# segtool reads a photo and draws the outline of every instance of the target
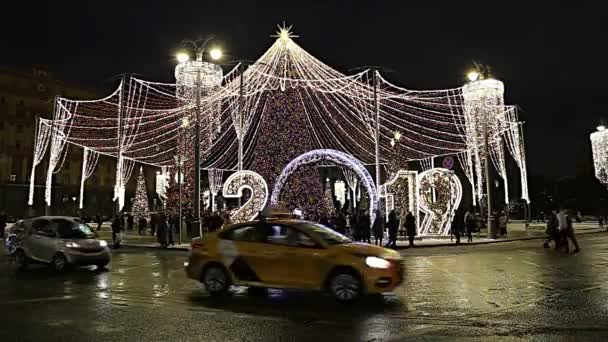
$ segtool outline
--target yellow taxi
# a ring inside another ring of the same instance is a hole
[[[210,294],[215,295],[226,293],[232,285],[256,287],[310,289],[327,291],[339,301],[352,301],[365,294],[373,294],[393,291],[401,283],[403,275],[402,259],[399,253],[393,250],[362,243],[354,243],[349,238],[321,225],[306,221],[286,219],[269,219],[260,221],[254,221],[232,225],[219,232],[211,233],[204,237],[195,239],[191,243],[188,261],[185,266],[188,277],[202,282]]]

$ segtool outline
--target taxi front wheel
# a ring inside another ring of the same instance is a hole
[[[357,275],[352,272],[344,271],[339,271],[334,274],[330,279],[328,288],[330,292],[338,301],[343,302],[353,302],[361,296],[362,292],[362,285],[361,281]]]
[[[230,286],[230,279],[223,266],[215,265],[211,265],[206,268],[204,272],[202,281],[206,288],[208,292],[212,295],[220,295],[224,294],[229,290]]]

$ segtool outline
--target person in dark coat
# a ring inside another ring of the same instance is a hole
[[[392,210],[389,214],[388,223],[387,221],[388,239],[389,239],[387,244],[386,247],[391,247],[395,248],[396,247],[396,243],[399,224],[399,222],[396,215],[395,210]]]
[[[459,208],[456,212],[451,224],[451,230],[454,235],[455,235],[456,239],[456,244],[459,245],[460,243],[460,238],[463,233],[464,233],[465,227],[465,216],[462,209]]]
[[[416,227],[416,219],[412,212],[408,211],[405,217],[405,228],[407,236],[408,236],[409,246],[414,246],[414,241],[416,234],[417,236]]]
[[[123,229],[122,219],[118,216],[114,216],[111,227],[112,229],[112,236],[114,247],[115,248],[120,248],[120,245],[121,241],[120,236],[121,232]]]
[[[557,214],[557,210],[553,209],[550,214],[547,222],[547,226],[546,230],[547,238],[543,244],[543,248],[550,248],[550,242],[553,241],[555,242],[555,249],[559,249],[560,245],[560,241],[559,224]]]
[[[128,214],[127,215],[127,230],[129,231],[133,231],[134,225],[134,217],[130,213]]]
[[[164,213],[159,215],[159,217],[157,225],[157,240],[161,247],[166,248],[167,246],[167,233],[169,228],[167,219]]]
[[[95,218],[95,222],[97,223],[97,231],[100,231],[102,226],[103,222],[101,215],[97,214]]]
[[[158,215],[155,213],[151,215],[150,220],[150,229],[151,229],[150,233],[153,237],[156,233],[156,232],[158,224]]]
[[[326,227],[330,227],[329,219],[325,213],[322,213],[320,218],[319,223],[320,224]]]
[[[335,228],[337,232],[341,234],[345,234],[346,232],[346,218],[343,212],[339,212],[336,218],[335,222],[336,228]]]
[[[371,234],[370,225],[371,227],[370,217],[367,213],[363,212],[362,213],[359,222],[360,235],[363,242],[370,243],[371,245]]]
[[[147,225],[147,221],[145,217],[144,218],[143,216],[139,218],[138,223],[138,234],[141,235],[144,233]]]
[[[354,213],[350,216],[350,221],[351,233],[353,237],[354,240],[358,242],[361,241],[361,233],[359,225],[359,221],[361,217],[360,214]]]
[[[382,247],[382,243],[384,231],[384,218],[382,215],[381,211],[379,209],[376,211],[376,215],[373,224],[372,229],[374,237],[374,244]]]

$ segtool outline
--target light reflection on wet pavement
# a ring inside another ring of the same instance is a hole
[[[123,250],[113,255],[113,262],[107,271],[82,268],[63,274],[56,274],[43,267],[34,267],[26,272],[16,274],[9,269],[5,257],[0,257],[0,341],[326,341],[437,340],[543,340],[569,337],[587,340],[606,340],[608,333],[608,233],[579,236],[583,251],[576,255],[566,255],[541,248],[539,240],[481,246],[416,249],[403,251],[407,272],[404,284],[395,293],[365,299],[355,305],[341,306],[328,296],[314,292],[271,290],[265,295],[251,293],[245,288],[235,288],[231,297],[220,299],[210,298],[199,284],[185,277],[183,266],[186,256],[182,251]]]

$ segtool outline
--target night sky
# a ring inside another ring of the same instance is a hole
[[[370,1],[189,1],[82,1],[78,2],[46,1],[42,4],[20,1],[24,5],[3,3],[0,23],[1,43],[0,66],[26,68],[34,64],[47,65],[58,77],[105,89],[113,88],[111,77],[123,72],[134,72],[149,80],[173,81],[174,54],[183,39],[212,34],[226,53],[237,58],[256,59],[273,43],[276,26],[284,21],[300,36],[296,41],[319,59],[342,72],[362,65],[380,65],[396,70],[386,78],[404,87],[418,89],[457,87],[465,81],[464,75],[475,60],[492,67],[495,76],[506,83],[506,103],[520,105],[526,125],[526,141],[530,174],[573,175],[590,166],[589,134],[603,117],[606,121],[605,105],[608,20],[604,8],[599,5],[585,5],[585,1],[570,1],[566,6],[557,1],[531,5],[532,0],[521,4],[511,1]]]

